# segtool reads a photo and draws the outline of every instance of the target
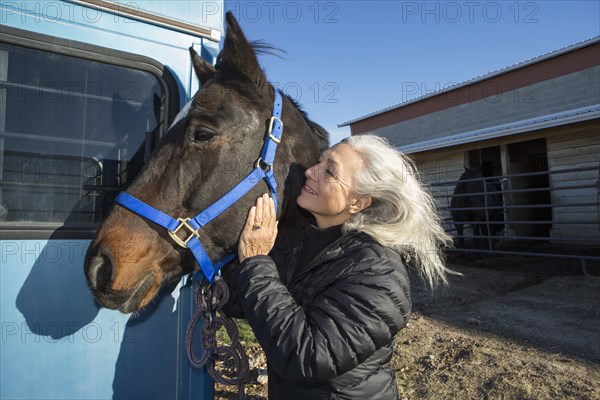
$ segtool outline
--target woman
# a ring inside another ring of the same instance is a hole
[[[449,242],[434,209],[432,199],[421,186],[411,163],[382,139],[372,135],[351,137],[325,151],[317,164],[306,171],[306,182],[297,201],[298,205],[313,214],[315,225],[299,228],[299,232],[290,233],[272,249],[278,231],[273,200],[264,194],[250,211],[238,246],[240,265],[233,272],[235,292],[245,315],[267,357],[270,399],[398,399],[394,373],[390,364],[394,336],[406,325],[411,309],[409,281],[404,264],[408,259],[432,286],[446,281],[446,271],[439,248]]]

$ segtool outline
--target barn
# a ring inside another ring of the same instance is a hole
[[[400,150],[411,155],[421,174],[421,178],[432,190],[446,223],[447,230],[456,234],[450,211],[450,202],[458,180],[466,168],[478,168],[486,183],[494,185],[502,195],[503,220],[497,223],[503,228],[494,235],[490,231],[482,236],[489,241],[504,242],[535,244],[600,245],[600,37],[596,37],[423,96],[341,123],[339,127],[350,126],[352,135],[372,133],[385,137]]]

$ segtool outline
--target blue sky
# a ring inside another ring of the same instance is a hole
[[[309,117],[329,130],[332,144],[351,134],[349,127],[337,128],[338,124],[366,114],[520,62],[596,36],[600,35],[600,1],[420,1],[262,1],[225,1],[226,9],[233,11],[250,40],[262,39],[286,51],[283,59],[270,55],[261,56],[260,60],[271,82],[299,101]]]

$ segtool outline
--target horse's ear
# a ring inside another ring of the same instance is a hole
[[[219,63],[226,63],[247,78],[256,83],[260,88],[266,81],[265,75],[260,66],[255,52],[253,48],[249,43],[237,21],[230,10],[226,15],[226,22],[227,30],[223,47],[218,59]]]
[[[216,69],[209,63],[205,60],[190,46],[189,50],[192,60],[193,67],[196,74],[202,86],[203,85],[216,74]]]

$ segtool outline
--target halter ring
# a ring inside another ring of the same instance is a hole
[[[255,163],[255,168],[261,168],[264,172],[268,172],[271,168],[271,166],[263,161],[262,158],[263,157],[259,157]]]

